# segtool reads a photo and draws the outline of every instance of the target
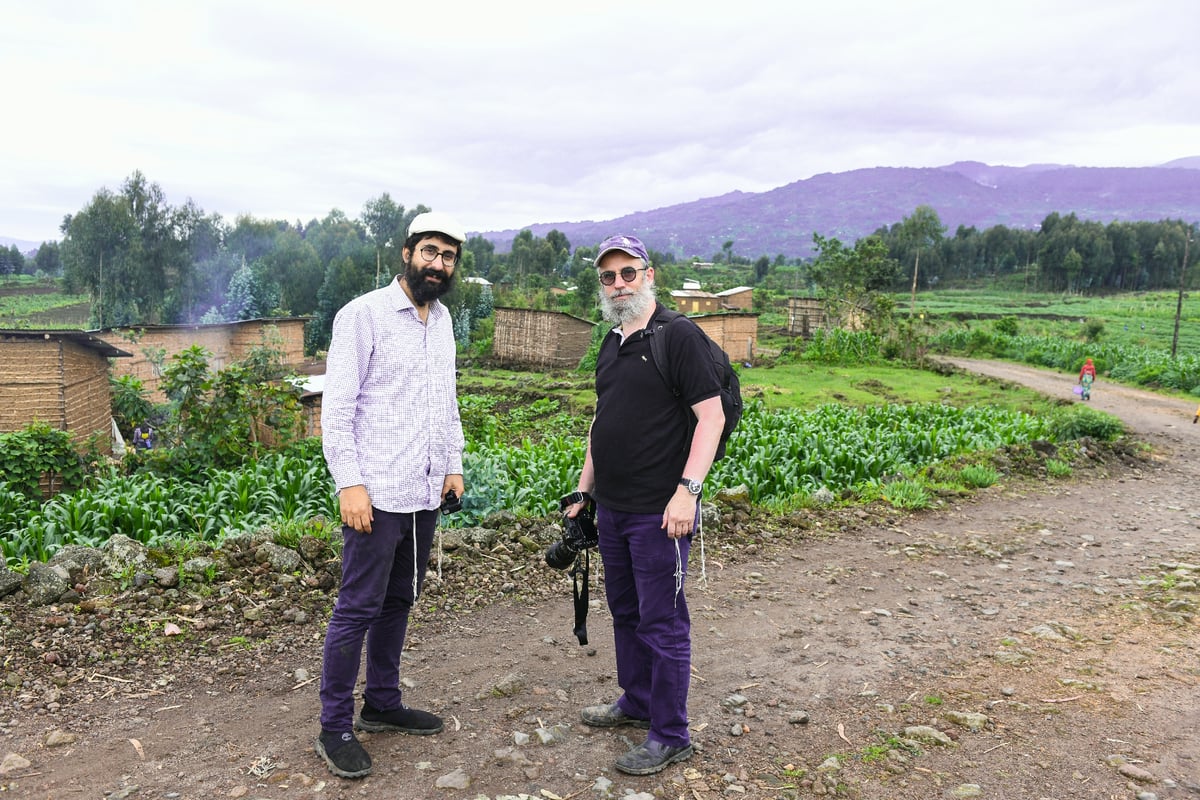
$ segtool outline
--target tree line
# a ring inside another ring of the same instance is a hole
[[[1101,223],[1081,220],[1074,214],[1050,213],[1034,231],[997,225],[979,232],[975,227],[959,226],[953,236],[947,236],[938,222],[926,238],[913,238],[911,220],[922,213],[937,216],[927,205],[902,222],[875,231],[888,248],[888,254],[909,270],[920,259],[919,287],[926,288],[987,278],[1020,277],[1021,286],[1031,291],[1084,294],[1173,289],[1180,287],[1184,271],[1195,267],[1199,255],[1195,246],[1197,225],[1176,220]]]
[[[190,199],[179,207],[167,204],[161,187],[136,170],[115,192],[102,187],[81,210],[63,218],[61,243],[45,242],[32,260],[0,247],[0,271],[61,274],[66,292],[90,294],[93,327],[207,323],[276,316],[310,316],[306,343],[311,352],[327,346],[334,314],[351,298],[390,281],[402,267],[400,251],[410,219],[430,208],[420,203],[409,209],[384,193],[367,201],[356,219],[335,208],[323,218],[303,222],[238,216],[231,222],[202,210]],[[1015,280],[1028,291],[1090,293],[1178,288],[1198,256],[1194,225],[1178,221],[1098,223],[1052,212],[1035,231],[997,225],[983,230],[961,226],[949,237],[934,208],[921,205],[908,217],[850,245],[815,232],[816,255],[806,260],[762,256],[755,260],[733,255],[733,240],[712,256],[713,267],[700,271],[692,260],[678,263],[670,254],[650,250],[661,289],[681,287],[684,276],[699,276],[713,292],[743,284],[788,293],[839,293],[913,291],[988,278]],[[552,308],[595,319],[597,283],[592,265],[596,246],[573,247],[564,234],[553,229],[543,239],[524,229],[516,236],[508,253],[496,253],[493,243],[477,235],[466,242],[455,291],[447,297],[463,344],[490,314],[493,303]],[[494,289],[461,280],[471,275],[488,280]]]

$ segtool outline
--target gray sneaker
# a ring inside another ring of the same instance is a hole
[[[625,725],[646,729],[650,728],[650,721],[630,716],[624,712],[616,702],[608,705],[590,706],[582,709],[580,716],[583,723],[593,727],[615,727]]]

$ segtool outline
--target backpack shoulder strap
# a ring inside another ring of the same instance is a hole
[[[672,382],[666,367],[667,356],[665,336],[670,323],[678,319],[686,319],[685,315],[679,312],[668,309],[663,309],[652,318],[648,331],[651,354],[656,368],[663,380],[677,398],[680,396],[680,391]]]

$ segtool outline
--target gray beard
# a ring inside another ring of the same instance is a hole
[[[616,302],[601,287],[599,300],[602,315],[605,320],[615,325],[621,326],[637,320],[653,307],[656,301],[655,291],[653,282],[646,280],[634,295],[623,298],[620,302]]]

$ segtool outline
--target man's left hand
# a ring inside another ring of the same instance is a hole
[[[664,512],[662,526],[670,539],[678,539],[683,538],[691,534],[694,528],[697,508],[699,498],[687,492],[686,488],[680,486],[673,495]]]

